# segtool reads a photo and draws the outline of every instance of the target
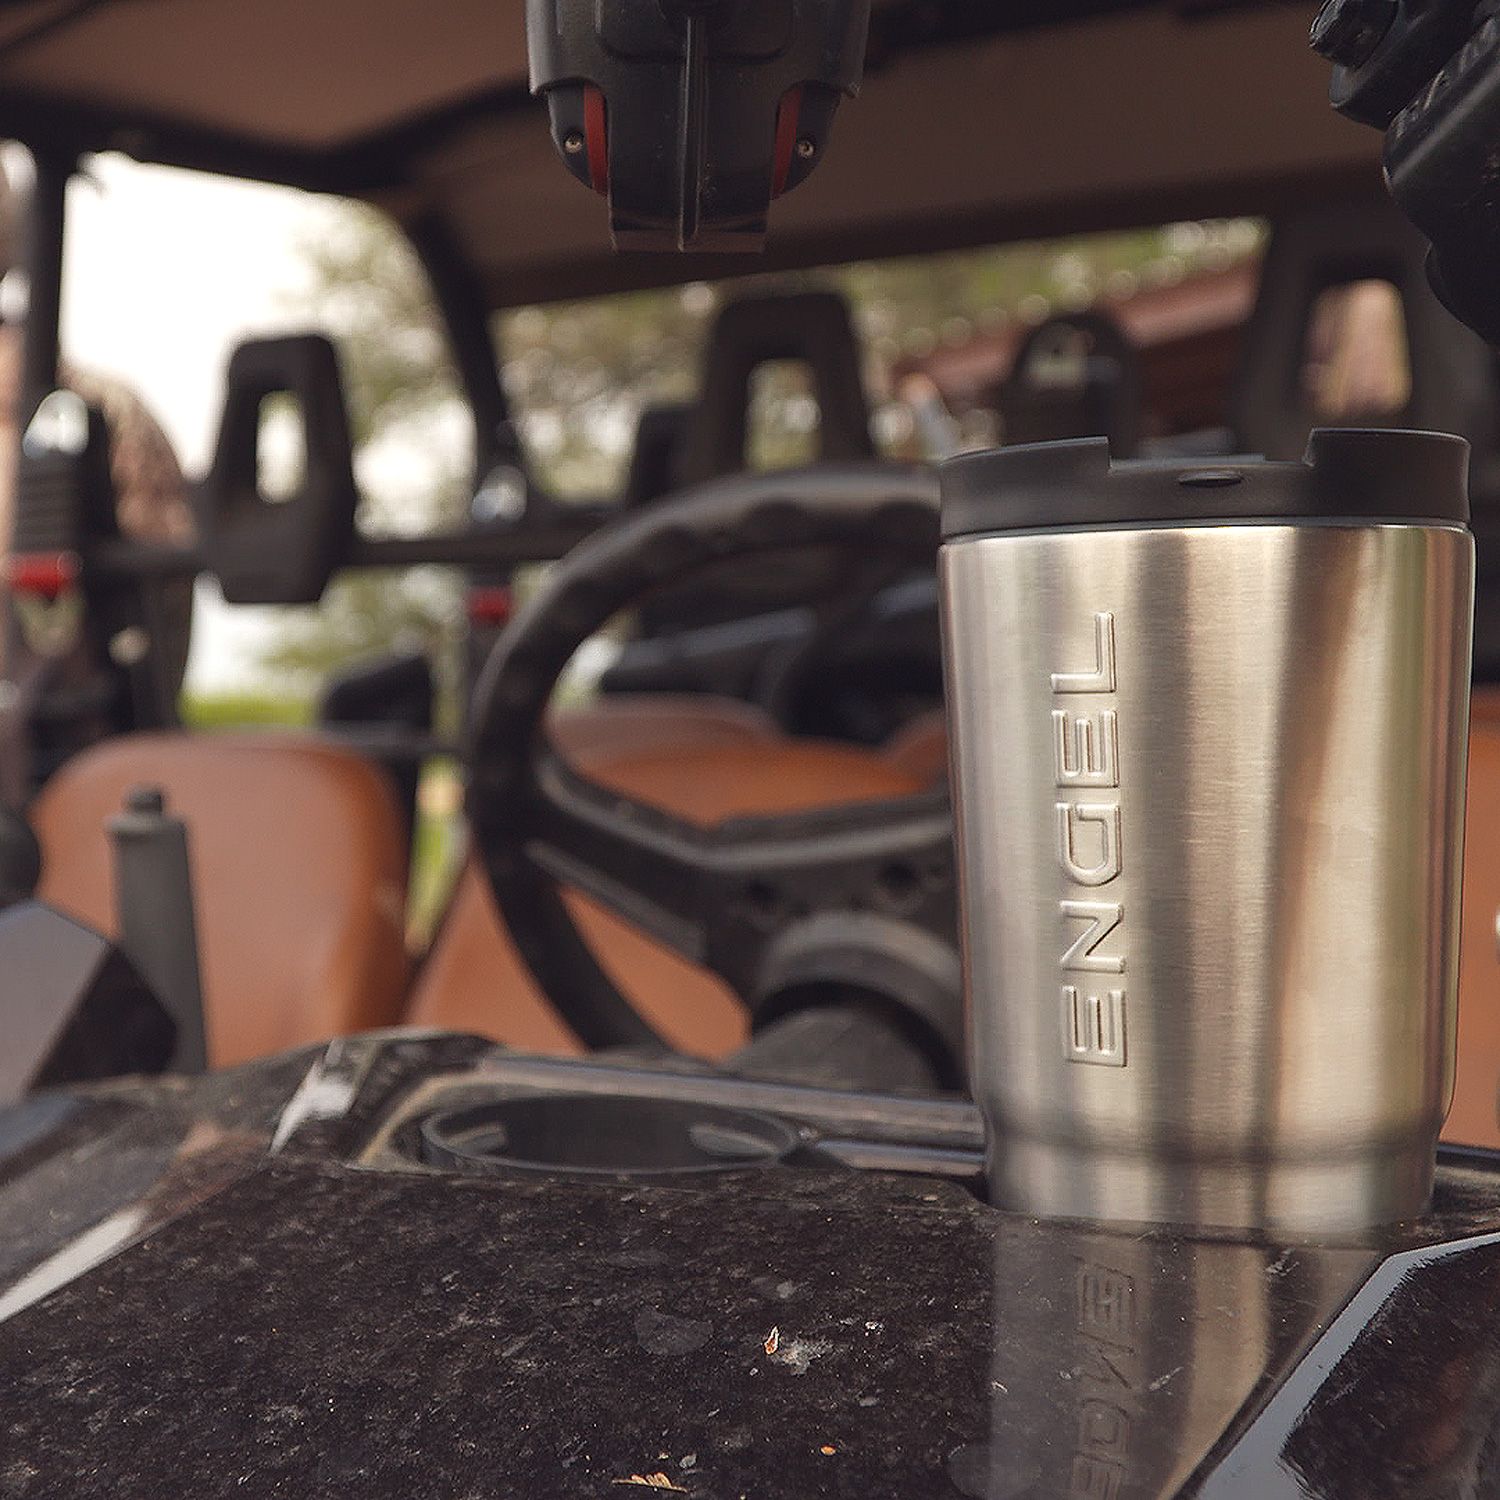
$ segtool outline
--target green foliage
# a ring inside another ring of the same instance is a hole
[[[709,323],[724,300],[760,290],[833,286],[848,297],[867,356],[867,379],[877,401],[877,433],[889,451],[914,457],[911,418],[889,387],[894,363],[1010,325],[1038,321],[1054,308],[1073,308],[1232,262],[1257,248],[1259,229],[1244,221],[1223,221],[850,266],[812,273],[752,277],[513,312],[498,319],[506,388],[539,480],[559,498],[608,496],[623,479],[640,411],[648,403],[692,399]],[[418,261],[388,221],[371,210],[339,205],[306,243],[307,283],[296,309],[339,342],[362,457],[361,479],[371,499],[362,523],[373,529],[433,529],[465,514],[469,437],[439,322]],[[451,689],[461,625],[457,582],[450,575],[352,576],[339,581],[317,612],[289,612],[264,660],[269,670],[305,689],[337,663],[409,642],[433,650]],[[817,413],[799,369],[773,365],[755,387],[751,460],[769,467],[806,458]],[[969,436],[981,442],[987,435],[982,422]]]
[[[866,380],[877,401],[877,434],[897,448],[910,427],[891,387],[890,370],[902,356],[919,356],[1008,326],[1038,322],[1055,309],[1072,309],[1231,264],[1257,249],[1261,229],[1250,221],[1219,221],[846,266],[813,272],[762,276],[523,310],[500,319],[506,385],[539,477],[560,496],[608,494],[623,478],[640,410],[648,404],[690,399],[699,386],[700,363],[710,321],[724,301],[758,292],[833,287],[848,299],[867,357]],[[755,392],[751,426],[751,459],[768,467],[805,458],[815,412],[800,369],[772,366]]]
[[[305,727],[311,723],[312,713],[309,701],[301,697],[250,693],[227,694],[185,694],[179,706],[184,725],[193,730],[218,730],[247,727]]]

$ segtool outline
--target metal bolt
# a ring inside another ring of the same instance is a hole
[[[156,786],[136,786],[127,792],[124,805],[127,812],[138,814],[148,814],[161,815],[165,809],[165,798],[162,789]]]
[[[1315,52],[1336,65],[1355,69],[1368,61],[1390,29],[1397,11],[1396,0],[1326,0],[1313,23],[1308,41]]]
[[[109,643],[109,652],[112,660],[118,665],[125,667],[135,666],[144,661],[151,649],[151,638],[143,628],[138,626],[127,626],[112,637]]]
[[[817,148],[816,144],[810,137],[802,137],[797,140],[795,148],[797,156],[804,160],[809,160],[816,154]]]
[[[576,155],[582,152],[585,148],[586,143],[583,134],[576,129],[567,133],[563,141],[563,150],[570,155]]]

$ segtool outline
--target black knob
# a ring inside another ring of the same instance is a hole
[[[42,856],[36,837],[23,817],[9,808],[0,806],[0,908],[28,899],[34,892],[41,876]]]
[[[1309,40],[1312,48],[1330,62],[1338,66],[1356,68],[1368,61],[1389,30],[1397,12],[1397,0],[1326,0],[1312,24]]]

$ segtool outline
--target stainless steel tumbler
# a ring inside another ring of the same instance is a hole
[[[1102,439],[967,455],[944,466],[941,579],[974,1093],[990,1127],[989,1178],[995,1202],[1035,1214],[1321,1233],[1353,1230],[1420,1212],[1430,1195],[1435,1145],[1452,1087],[1473,576],[1462,440],[1429,433],[1316,432],[1303,462],[1116,462]]]

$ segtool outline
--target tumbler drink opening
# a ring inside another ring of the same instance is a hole
[[[992,1200],[1032,1214],[1316,1234],[1350,1231],[1420,1213],[1430,1197],[1436,1140],[1452,1089],[1473,576],[1463,440],[1434,434],[1317,432],[1304,461],[1112,462],[1102,439],[968,455],[945,466],[941,586],[973,1086],[988,1128]]]

